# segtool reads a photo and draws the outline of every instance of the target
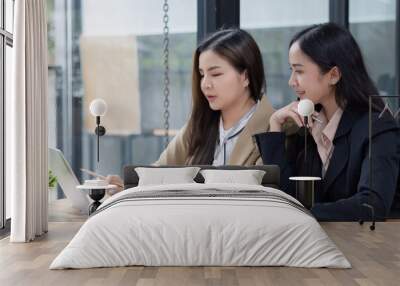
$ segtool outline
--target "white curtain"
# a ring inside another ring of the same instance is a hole
[[[28,242],[48,231],[48,199],[47,182],[48,178],[47,155],[48,150],[47,137],[47,33],[46,6],[46,0],[17,0],[15,4],[13,59],[14,63],[11,98],[6,99],[10,108],[6,111],[7,129],[6,151],[7,149],[6,161],[9,168],[8,186],[11,190],[11,231],[10,242]]]

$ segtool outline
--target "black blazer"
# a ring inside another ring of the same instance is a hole
[[[371,219],[371,211],[365,207],[361,207],[362,203],[369,203],[374,206],[376,219],[382,219],[387,216],[391,207],[396,189],[399,171],[400,153],[400,131],[398,126],[391,116],[385,115],[379,118],[377,113],[372,113],[372,188],[369,187],[369,171],[368,148],[369,144],[368,112],[356,112],[345,109],[337,129],[333,142],[334,148],[328,169],[323,180],[317,183],[315,191],[315,203],[311,211],[318,220],[348,220]],[[264,164],[278,164],[281,169],[281,184],[282,190],[292,195],[296,192],[294,183],[289,181],[289,177],[298,175],[317,176],[321,177],[322,165],[313,136],[306,137],[308,141],[307,154],[307,161],[304,163],[304,137],[302,131],[288,137],[282,132],[268,132],[255,135],[256,139]]]

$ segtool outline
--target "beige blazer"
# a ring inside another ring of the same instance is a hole
[[[244,166],[255,165],[262,165],[262,161],[261,156],[253,136],[258,133],[266,132],[269,126],[269,119],[274,110],[266,96],[263,96],[253,115],[239,136],[231,155],[228,164],[231,165],[240,165]],[[159,158],[154,164],[157,165],[190,165],[191,159],[188,155],[188,141],[186,129],[186,124],[173,139],[162,153]]]

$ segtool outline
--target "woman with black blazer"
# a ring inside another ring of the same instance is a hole
[[[370,176],[368,155],[369,135],[368,113],[370,95],[378,95],[378,91],[368,74],[359,48],[349,31],[331,23],[309,27],[295,35],[289,44],[289,61],[291,72],[289,83],[299,99],[308,99],[321,108],[308,119],[309,136],[307,150],[307,160],[304,160],[304,138],[301,132],[288,135],[283,132],[288,121],[293,121],[300,127],[304,127],[304,120],[297,112],[298,101],[293,102],[275,112],[269,119],[270,127],[269,132],[257,134],[256,139],[264,164],[278,164],[281,169],[282,189],[293,195],[295,186],[288,178],[297,175],[318,176],[323,179],[315,188],[315,203],[311,211],[318,220],[348,220],[371,219],[371,211],[362,205],[367,203],[373,206],[376,218],[381,219],[389,213],[396,190],[400,158],[400,146],[399,129],[392,115],[388,112],[382,112],[384,105],[382,98],[372,97],[372,189],[369,185]]]

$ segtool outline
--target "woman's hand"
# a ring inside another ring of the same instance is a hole
[[[106,177],[106,181],[109,183],[107,184],[116,185],[116,187],[112,189],[109,189],[108,194],[111,195],[115,194],[116,193],[124,190],[124,184],[122,178],[117,175],[109,175]]]
[[[270,127],[269,131],[272,132],[281,132],[282,130],[282,125],[289,119],[291,119],[300,127],[304,126],[304,121],[302,117],[297,113],[298,101],[295,101],[280,109],[276,111],[271,115],[269,123]]]

